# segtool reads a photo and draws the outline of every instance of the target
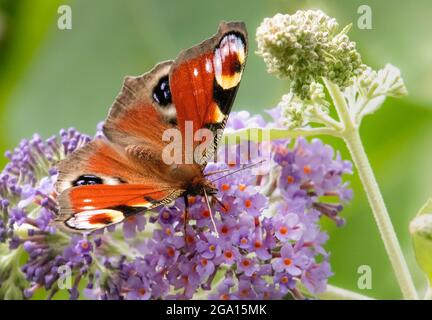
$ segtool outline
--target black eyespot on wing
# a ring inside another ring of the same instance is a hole
[[[239,60],[234,60],[231,66],[232,72],[233,73],[241,72],[242,70],[242,65]]]
[[[167,106],[171,104],[172,103],[172,99],[169,84],[169,80],[168,76],[165,76],[160,79],[158,83],[153,90],[153,99],[161,106]]]
[[[77,178],[77,179],[73,181],[72,185],[75,187],[76,186],[90,185],[103,184],[103,179],[99,177],[92,175],[82,175]]]

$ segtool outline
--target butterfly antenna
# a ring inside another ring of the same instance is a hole
[[[230,172],[230,173],[227,174],[217,178],[211,181],[212,183],[226,177],[236,173],[240,171],[245,170],[262,163],[266,160],[264,159],[255,163],[247,165],[244,165],[240,168]]]
[[[207,205],[209,210],[210,216],[210,218],[212,222],[214,229],[215,232],[217,237],[219,237],[219,233],[218,233],[216,225],[211,208],[208,196],[206,191],[204,188],[204,195],[206,202]]]
[[[224,169],[211,172],[208,173],[204,175],[204,177],[208,177],[208,176],[220,173],[222,173],[232,170],[228,168],[229,169]]]

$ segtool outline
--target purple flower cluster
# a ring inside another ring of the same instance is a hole
[[[271,150],[265,166],[233,171],[242,167],[237,163],[209,163],[205,173],[220,172],[208,176],[218,187],[219,193],[210,200],[211,213],[203,197],[189,197],[190,211],[186,216],[183,198],[144,216],[133,216],[124,222],[122,230],[115,228],[86,237],[70,235],[56,229],[53,220],[57,211],[53,187],[56,178],[55,163],[91,139],[72,130],[61,132],[60,137],[43,141],[38,135],[29,141],[23,141],[17,149],[6,155],[10,160],[0,177],[0,189],[2,216],[0,220],[0,240],[10,246],[8,250],[28,252],[25,262],[17,255],[26,282],[20,285],[25,297],[30,297],[39,288],[45,288],[50,298],[61,289],[68,289],[71,298],[77,298],[79,283],[86,283],[85,295],[89,298],[106,299],[188,299],[204,297],[215,299],[279,299],[289,296],[301,299],[302,295],[298,287],[299,281],[312,294],[323,291],[331,274],[328,254],[323,247],[327,240],[327,234],[320,230],[319,221],[323,215],[342,225],[344,220],[339,216],[343,204],[352,198],[351,190],[342,180],[343,175],[352,171],[350,163],[342,160],[329,146],[316,139],[310,142],[299,138],[293,147],[289,147],[286,141],[267,142],[265,147]],[[231,114],[227,130],[235,130],[247,127],[271,127],[277,124],[268,124],[259,116],[252,117],[246,112]],[[222,149],[219,153],[240,153],[242,148],[238,145]],[[66,269],[74,281],[68,285],[64,273]],[[330,203],[323,202],[323,198],[333,197]],[[0,286],[4,280],[0,269]],[[253,147],[263,147],[264,143]]]
[[[2,212],[0,219],[0,242],[7,243],[10,249],[20,252],[27,251],[27,260],[21,267],[21,271],[27,281],[26,287],[22,289],[24,297],[30,297],[36,289],[43,287],[48,290],[53,288],[52,295],[58,288],[52,286],[60,275],[57,269],[61,266],[70,266],[76,274],[82,274],[82,268],[89,264],[89,260],[83,255],[78,254],[72,255],[71,250],[74,246],[74,240],[69,236],[57,232],[53,220],[57,211],[57,206],[54,193],[54,185],[57,175],[55,167],[56,163],[75,150],[90,141],[91,137],[81,134],[74,129],[60,131],[60,135],[44,140],[38,135],[34,135],[32,139],[23,141],[11,152],[5,152],[9,162],[0,175],[0,200]],[[21,255],[12,255],[17,260],[22,262]],[[2,272],[0,272],[0,285],[6,280],[1,277]],[[3,274],[8,274],[7,270],[3,270]],[[10,288],[11,293],[14,288]]]
[[[140,243],[138,256],[133,260],[125,259],[116,264],[110,264],[110,271],[118,276],[113,279],[96,289],[97,297],[111,299],[190,299],[199,295],[214,299],[279,299],[289,295],[296,297],[301,296],[296,286],[299,281],[313,294],[323,291],[331,272],[327,254],[323,246],[327,240],[327,234],[319,229],[319,220],[324,214],[341,225],[343,221],[338,215],[343,206],[335,201],[326,204],[320,200],[321,196],[328,196],[346,203],[351,197],[351,192],[342,181],[342,175],[352,171],[350,163],[341,160],[339,155],[334,155],[333,149],[316,139],[309,143],[304,139],[298,139],[294,147],[289,149],[285,141],[272,144],[272,157],[270,167],[263,171],[244,170],[228,175],[224,173],[212,175],[219,192],[211,203],[216,229],[214,229],[209,210],[203,197],[189,197],[190,210],[186,227],[184,202],[180,198],[171,206],[160,208],[157,217],[151,217],[149,222],[156,226],[151,238]],[[266,125],[262,117],[250,117],[248,113],[242,112],[230,116],[227,129],[241,129],[248,126],[262,127]],[[237,164],[214,163],[207,166],[206,173],[239,168]],[[238,154],[240,145],[227,150]]]

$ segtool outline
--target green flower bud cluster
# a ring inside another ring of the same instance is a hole
[[[257,29],[256,38],[258,45],[257,53],[263,57],[269,72],[274,74],[283,79],[290,79],[293,92],[303,98],[308,98],[309,86],[314,82],[319,81],[321,77],[325,77],[341,87],[344,88],[352,83],[352,77],[360,73],[363,68],[360,56],[356,49],[354,42],[350,41],[346,34],[349,29],[349,25],[337,34],[339,26],[335,19],[328,16],[320,10],[311,10],[305,11],[299,10],[294,15],[278,14],[271,18],[266,18]]]
[[[417,215],[410,223],[409,229],[412,237],[412,241],[415,249],[415,253],[418,264],[423,271],[426,275],[429,281],[429,284],[432,285],[432,254],[431,256],[432,248],[432,199],[429,199],[423,207],[422,207]]]
[[[432,246],[432,214],[424,214],[418,216],[410,222],[410,230],[411,234],[415,234],[429,241],[431,241],[430,242]]]
[[[281,101],[278,105],[281,110],[281,114],[285,125],[290,129],[299,128],[304,126],[311,122],[322,123],[321,119],[329,113],[329,103],[325,98],[324,88],[320,83],[312,82],[307,89],[310,89],[306,92],[308,99],[302,99],[292,90],[287,94],[283,96]]]

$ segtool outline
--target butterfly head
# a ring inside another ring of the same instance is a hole
[[[207,195],[213,195],[217,194],[218,190],[216,186],[213,183],[202,176],[201,177],[197,176],[187,185],[186,190],[186,194],[191,196],[202,195],[207,192]]]

